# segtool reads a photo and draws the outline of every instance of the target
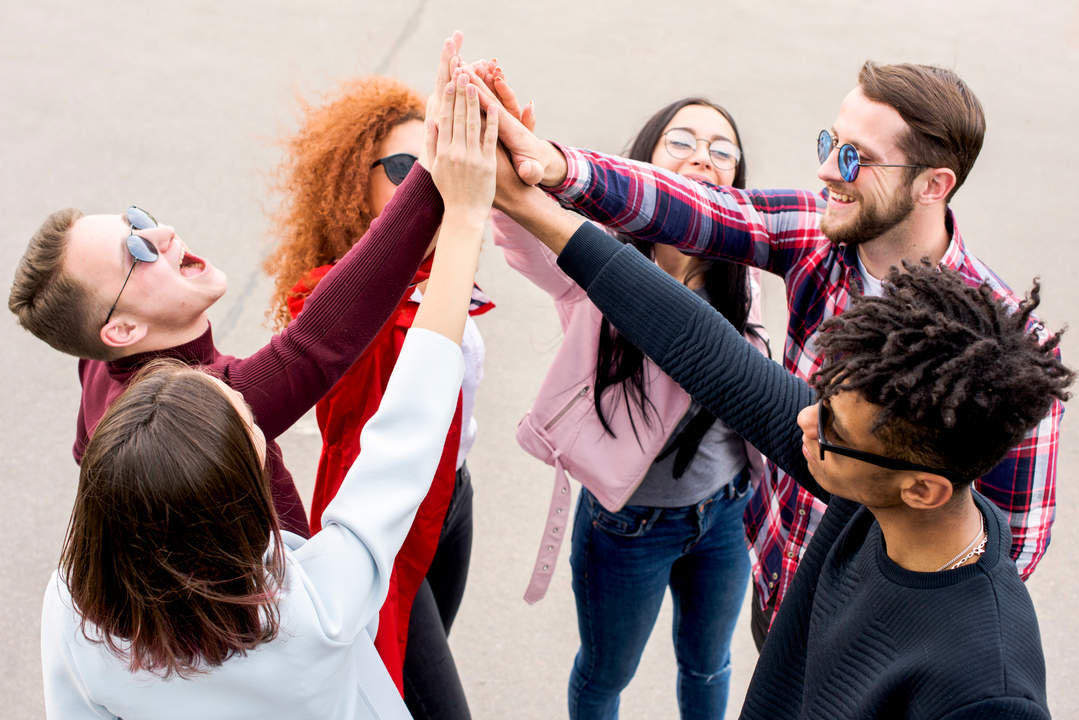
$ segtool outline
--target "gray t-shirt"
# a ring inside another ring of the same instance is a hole
[[[692,505],[714,494],[722,487],[730,482],[741,472],[748,462],[744,442],[741,437],[731,430],[721,420],[716,420],[705,434],[691,463],[680,478],[673,477],[673,468],[677,451],[652,464],[641,484],[626,504],[633,505],[672,508]],[[675,440],[700,408],[695,401],[676,427],[668,442]],[[708,302],[708,296],[703,287],[693,291]]]

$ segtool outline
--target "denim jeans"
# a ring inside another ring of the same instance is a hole
[[[669,585],[673,601],[673,637],[677,666],[677,698],[682,719],[723,717],[728,695],[730,675],[730,642],[749,578],[749,561],[741,515],[748,500],[748,473],[744,471],[714,495],[692,506],[671,509],[628,505],[615,514],[604,509],[590,492],[582,490],[576,510],[570,560],[581,644],[572,669],[569,685],[569,715],[572,720],[612,719],[618,717],[619,697],[634,675]]]

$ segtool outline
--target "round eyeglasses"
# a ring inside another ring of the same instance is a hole
[[[888,167],[927,168],[927,165],[870,163],[862,162],[856,148],[849,143],[838,146],[838,155],[837,162],[840,175],[845,182],[854,182],[858,176],[861,167]],[[817,146],[818,160],[820,164],[826,163],[832,151],[838,145],[838,138],[830,131],[826,129],[819,132]]]
[[[741,152],[737,146],[729,140],[717,139],[711,141],[701,138],[696,138],[692,133],[685,129],[675,128],[664,133],[664,145],[667,152],[673,157],[680,159],[690,158],[696,150],[699,143],[703,142],[708,145],[708,153],[710,161],[718,170],[732,170],[736,168],[741,157]]]
[[[125,246],[132,259],[132,263],[119,292],[104,321],[103,325],[108,323],[135,267],[140,262],[149,263],[157,260],[160,254],[156,246],[148,240],[136,234],[135,231],[157,228],[158,224],[151,214],[133,205],[122,214],[132,230],[125,240]]]

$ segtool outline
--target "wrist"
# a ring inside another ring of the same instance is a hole
[[[468,205],[447,205],[444,210],[442,227],[452,227],[461,232],[474,231],[481,235],[490,213],[491,205],[479,207]]]
[[[568,166],[564,154],[552,143],[546,141],[546,148],[543,178],[541,184],[548,187],[560,185],[564,182],[568,172]]]

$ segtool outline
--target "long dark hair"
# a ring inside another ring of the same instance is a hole
[[[102,643],[133,670],[183,676],[206,670],[275,637],[279,623],[276,595],[284,579],[284,552],[266,473],[242,416],[209,377],[176,361],[157,361],[144,369],[101,420],[83,458],[77,495],[60,559],[60,579],[67,584],[86,639]]]
[[[615,435],[604,415],[601,403],[602,394],[610,386],[619,385],[634,434],[637,430],[631,410],[633,405],[639,406],[644,423],[649,424],[649,402],[644,373],[644,356],[641,350],[621,336],[604,316],[600,326],[594,394],[594,404],[601,424],[610,435]],[[740,264],[718,261],[698,260],[682,280],[685,284],[703,272],[704,284],[712,306],[723,314],[740,333],[745,333],[750,303],[746,267]],[[697,105],[715,109],[729,122],[736,135],[735,140],[742,153],[736,169],[732,187],[745,188],[746,156],[741,144],[741,137],[733,117],[725,108],[701,97],[687,97],[671,103],[658,111],[647,121],[624,154],[630,159],[649,163],[666,127],[681,108]],[[647,257],[653,258],[653,244],[623,237],[623,241],[631,244]]]

